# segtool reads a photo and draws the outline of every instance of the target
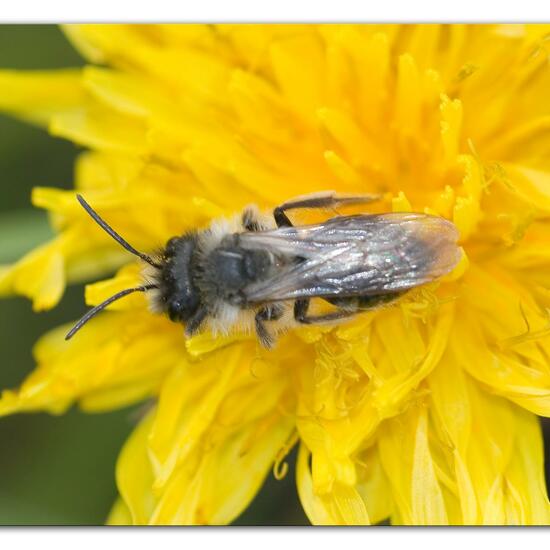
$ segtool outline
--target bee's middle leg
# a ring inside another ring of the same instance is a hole
[[[262,345],[268,349],[272,348],[275,342],[273,335],[269,332],[265,325],[265,321],[275,321],[281,318],[283,314],[283,307],[277,303],[262,307],[256,314],[255,321],[256,333]]]
[[[294,317],[296,321],[302,324],[320,324],[345,319],[353,316],[357,313],[357,309],[341,309],[321,315],[309,315],[307,314],[309,307],[310,299],[297,299],[294,304]]]

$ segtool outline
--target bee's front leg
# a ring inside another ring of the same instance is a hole
[[[199,331],[203,322],[208,314],[208,310],[204,307],[199,307],[193,316],[186,322],[185,333],[186,337],[191,337]]]
[[[283,314],[283,307],[277,304],[272,304],[261,308],[255,315],[255,321],[256,333],[261,343],[265,348],[269,349],[273,347],[275,342],[273,335],[269,332],[265,326],[265,321],[274,321],[280,319]]]

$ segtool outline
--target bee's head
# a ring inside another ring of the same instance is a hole
[[[196,270],[197,254],[195,253],[197,246],[197,233],[189,233],[179,237],[174,237],[168,241],[160,259],[154,258],[137,250],[103,220],[81,196],[77,194],[77,199],[94,221],[126,250],[138,257],[149,265],[146,280],[153,279],[151,283],[147,282],[141,285],[123,290],[110,297],[87,312],[73,327],[66,335],[67,340],[73,337],[87,322],[113,302],[135,292],[145,292],[154,291],[152,303],[159,312],[166,313],[172,321],[188,321],[198,312],[200,304],[200,295],[194,283],[193,276]]]
[[[157,283],[159,290],[157,305],[173,321],[179,322],[189,320],[196,312],[200,304],[200,296],[192,277],[194,270],[196,258],[195,252],[197,244],[196,234],[191,233],[178,237],[174,237],[169,240],[163,253],[164,260],[157,277]]]

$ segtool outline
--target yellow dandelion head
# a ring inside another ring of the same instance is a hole
[[[107,410],[150,398],[152,406],[122,450],[116,472],[120,498],[111,511],[110,523],[214,524],[231,522],[250,503],[269,471],[286,474],[285,457],[298,442],[297,489],[308,518],[316,524],[366,524],[385,520],[406,524],[549,523],[550,513],[542,470],[542,442],[536,415],[550,416],[549,325],[550,106],[549,27],[534,25],[76,25],[64,30],[89,63],[84,69],[36,73],[2,71],[0,107],[87,148],[77,160],[75,186],[104,218],[137,249],[152,253],[174,236],[205,227],[215,218],[237,214],[250,202],[268,210],[296,195],[330,189],[343,193],[375,193],[383,197],[370,212],[422,212],[452,220],[459,232],[464,255],[452,274],[407,294],[402,300],[337,326],[307,327],[287,332],[273,352],[262,349],[251,335],[240,333],[217,337],[207,332],[186,340],[181,326],[149,311],[146,297],[140,294],[113,304],[70,343],[63,340],[67,325],[44,336],[35,347],[37,367],[17,391],[5,391],[0,402],[0,415],[36,409],[59,413],[76,402],[86,410]],[[142,267],[91,222],[70,191],[36,188],[32,203],[49,211],[56,237],[0,273],[0,292],[28,295],[37,310],[54,307],[68,282],[90,280],[121,267],[114,278],[87,286],[86,303],[96,305],[119,290],[140,284]]]

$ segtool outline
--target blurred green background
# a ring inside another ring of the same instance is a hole
[[[0,525],[54,524],[59,525],[102,524],[116,495],[114,472],[118,452],[135,424],[136,409],[127,409],[108,414],[87,415],[75,410],[58,417],[41,414],[19,415],[0,419]],[[50,137],[45,131],[0,115],[0,264],[10,263],[50,236],[45,214],[30,207],[30,193],[33,186],[72,187],[73,165],[78,149],[70,143]],[[40,335],[59,324],[78,318],[84,310],[82,285],[69,289],[60,305],[52,311],[38,314],[32,312],[30,302],[22,298],[0,299],[0,389],[16,387],[33,368],[31,348]],[[0,68],[36,69],[82,66],[83,62],[57,27],[49,25],[0,25]],[[289,473],[283,481],[275,481],[271,474],[263,489],[251,506],[235,523],[242,525],[291,525],[308,524],[297,499],[291,456]]]

